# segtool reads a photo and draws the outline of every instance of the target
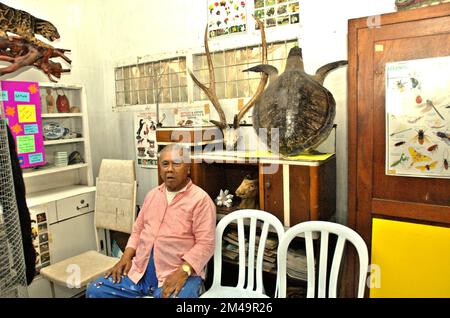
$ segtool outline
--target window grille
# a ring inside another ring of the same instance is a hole
[[[211,53],[214,67],[216,84],[216,92],[219,99],[243,98],[252,96],[259,83],[260,77],[260,73],[248,72],[242,72],[244,70],[257,65],[261,63],[261,46],[254,46],[244,47],[216,52]],[[291,48],[297,45],[297,40],[277,42],[268,44],[268,60],[269,64],[275,66],[281,73],[284,69],[288,53]],[[203,83],[209,84],[209,75],[206,54],[198,54],[193,56],[193,71],[195,76]],[[207,97],[199,87],[194,86],[194,101],[207,100]]]
[[[136,64],[115,68],[116,106],[119,107],[134,105],[144,105],[160,103],[167,103],[188,102],[186,73],[186,57],[177,57],[175,58]]]

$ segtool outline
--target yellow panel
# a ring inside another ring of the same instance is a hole
[[[372,254],[371,263],[379,266],[380,282],[379,288],[372,287],[370,291],[370,297],[374,298],[387,297],[450,297],[450,228],[380,219],[373,219],[372,236]],[[370,282],[375,283],[373,275]]]

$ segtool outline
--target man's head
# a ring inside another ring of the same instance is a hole
[[[162,149],[159,153],[159,159],[160,175],[166,186],[168,190],[172,192],[181,190],[189,181],[188,176],[190,172],[190,154],[189,149],[184,148],[177,144],[170,144]]]

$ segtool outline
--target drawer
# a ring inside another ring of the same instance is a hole
[[[56,203],[58,219],[59,223],[60,222],[66,219],[92,211],[95,209],[95,192],[87,193],[59,200]]]

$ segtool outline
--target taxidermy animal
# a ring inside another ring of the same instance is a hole
[[[34,17],[34,16],[24,11],[12,8],[0,2],[0,36],[6,37],[7,36],[6,32],[10,32],[20,36],[36,44],[39,41],[35,38],[35,34],[38,34],[51,41],[61,38],[56,27],[48,21]]]
[[[251,68],[246,71],[262,72],[269,75],[269,85],[261,96],[256,100],[253,112],[253,126],[258,134],[260,128],[267,129],[267,145],[270,149],[271,141],[271,129],[279,128],[279,153],[286,156],[291,156],[310,152],[328,137],[332,129],[335,115],[335,101],[332,95],[323,85],[324,79],[330,71],[347,63],[347,61],[339,61],[327,64],[318,69],[314,76],[305,73],[304,69],[301,48],[293,47],[289,53],[285,70],[279,77],[277,68],[269,65],[259,65]]]
[[[234,194],[241,199],[241,201],[238,207],[240,209],[257,209],[258,207],[257,198],[258,200],[258,179],[252,179],[252,176],[247,175],[242,182]]]
[[[0,2],[0,60],[10,63],[10,65],[0,68],[0,76],[14,72],[26,66],[34,66],[44,72],[52,82],[57,82],[53,77],[60,78],[62,73],[70,72],[70,69],[63,69],[62,64],[51,61],[52,58],[60,57],[70,64],[71,60],[64,54],[71,50],[62,49],[58,49],[37,39],[34,35],[40,35],[50,41],[61,38],[55,26],[48,21],[37,18],[27,12],[10,7]],[[15,36],[9,36],[8,32],[17,35]]]

